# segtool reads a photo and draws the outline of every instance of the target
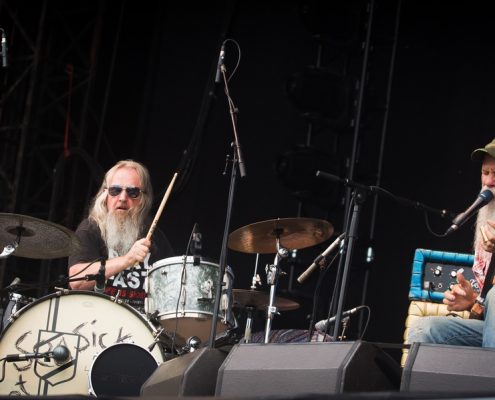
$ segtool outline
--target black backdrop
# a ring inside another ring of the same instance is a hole
[[[299,216],[328,219],[338,232],[342,231],[342,208],[307,200],[299,213],[299,201],[277,177],[275,166],[279,156],[296,145],[305,143],[308,123],[290,101],[286,92],[287,78],[316,60],[316,43],[299,14],[301,4],[319,2],[276,1],[232,4],[228,2],[165,4],[152,2],[126,3],[124,24],[105,127],[107,147],[99,161],[104,169],[120,158],[133,158],[145,162],[152,174],[158,204],[175,171],[183,164],[185,151],[196,134],[197,154],[190,174],[168,203],[159,224],[168,236],[177,254],[183,254],[193,225],[197,221],[203,234],[203,253],[216,260],[220,255],[230,178],[222,174],[233,136],[226,99],[221,86],[212,83],[220,45],[224,37],[235,39],[240,45],[242,56],[237,74],[230,81],[231,94],[239,110],[238,129],[244,153],[248,176],[237,181],[230,231],[248,224],[269,219]],[[397,53],[392,86],[388,129],[385,139],[381,185],[396,195],[419,201],[432,207],[460,211],[473,201],[479,189],[479,166],[469,160],[470,152],[493,138],[493,37],[488,4],[480,1],[428,2],[402,1]],[[401,342],[406,309],[413,250],[418,247],[463,252],[470,252],[472,231],[468,225],[450,238],[436,238],[426,230],[422,212],[378,197],[374,240],[369,240],[374,198],[369,198],[364,205],[360,226],[360,235],[349,284],[346,308],[361,304],[363,291],[368,295],[363,301],[371,307],[371,321],[365,336],[367,340]],[[289,275],[281,279],[280,295],[300,302],[303,308],[276,316],[274,328],[306,328],[317,275],[302,287]],[[235,272],[235,288],[249,288],[256,256],[229,251],[227,262]],[[359,150],[359,178],[377,167],[364,162],[375,158],[381,131],[368,130]],[[329,242],[300,251],[293,271],[296,277]],[[332,291],[333,275],[331,271],[322,283],[318,317],[323,317]],[[387,36],[388,45],[392,44],[393,17],[378,23],[373,28]],[[431,226],[438,232],[444,232],[449,222],[431,215]],[[232,72],[236,57],[235,48],[228,45],[226,59],[228,71]],[[396,2],[376,2],[377,7],[394,16]],[[104,40],[101,68],[105,69],[110,61],[103,50],[111,45],[112,35]],[[371,244],[375,251],[375,261],[366,265],[365,250]],[[261,257],[259,272],[273,259],[271,254]],[[205,118],[204,129],[194,130],[203,114]],[[353,135],[347,132],[341,142],[350,143]],[[341,156],[349,156],[349,145],[343,147]],[[96,93],[102,93],[104,81],[96,85]],[[327,141],[320,136],[314,140],[324,145]],[[364,286],[366,270],[370,272],[368,284]],[[114,27],[109,23],[103,30],[111,32]]]

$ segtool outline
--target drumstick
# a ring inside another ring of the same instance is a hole
[[[176,171],[165,193],[161,203],[153,221],[147,234],[146,239],[151,240],[151,236],[152,236],[157,224],[162,212],[170,194],[178,174]]]

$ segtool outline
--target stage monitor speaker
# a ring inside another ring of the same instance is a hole
[[[202,348],[192,352],[165,362],[159,366],[147,381],[141,386],[141,395],[178,396],[212,396],[215,391],[215,385],[219,368],[227,356],[227,352],[216,348]]]
[[[219,370],[215,395],[227,397],[247,396],[251,397],[266,396],[276,396],[293,397],[298,395],[319,394],[329,394],[345,392],[398,390],[400,383],[400,368],[398,363],[376,346],[368,342],[356,341],[354,342],[316,342],[294,343],[240,344],[234,346]]]
[[[432,392],[495,392],[495,349],[476,347],[441,345],[422,343],[413,343],[409,352],[402,376],[401,391]]]

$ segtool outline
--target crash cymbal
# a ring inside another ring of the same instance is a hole
[[[240,252],[251,253],[277,253],[276,239],[279,237],[281,246],[291,250],[309,247],[320,243],[332,236],[333,228],[329,222],[320,219],[302,218],[284,218],[264,221],[248,225],[240,228],[233,232],[229,235],[228,246],[232,249]]]
[[[269,304],[270,297],[269,293],[248,289],[233,289],[234,307],[253,307],[259,310],[265,309]],[[300,305],[296,302],[291,300],[279,297],[275,297],[274,301],[274,305],[278,310],[283,311],[288,311],[298,309]]]
[[[18,242],[18,248],[11,254],[20,257],[39,259],[48,259],[65,257],[73,253],[78,247],[79,243],[77,238],[73,232],[66,228],[57,224],[32,217],[24,215],[4,213],[0,213],[0,253],[5,246]]]

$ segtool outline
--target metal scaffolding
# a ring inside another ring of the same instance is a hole
[[[0,101],[0,137],[2,156],[0,162],[0,205],[2,212],[24,214],[54,222],[73,229],[82,206],[78,203],[83,189],[87,192],[81,196],[88,198],[92,180],[100,179],[96,153],[91,155],[87,149],[98,149],[103,135],[102,119],[108,97],[104,93],[95,101],[95,81],[101,74],[109,82],[113,67],[99,69],[98,57],[105,19],[117,18],[117,24],[110,24],[114,41],[113,50],[115,54],[124,6],[125,2],[109,11],[105,1],[93,2],[80,1],[70,2],[2,0],[0,4],[0,16],[8,43],[8,66],[0,71],[1,84]],[[40,265],[37,277],[29,277],[41,283],[49,280],[51,272],[58,275],[65,267],[59,260],[43,261],[36,260]],[[9,259],[9,273],[15,273],[18,264],[32,261]],[[77,171],[89,170],[87,183],[75,179]],[[5,262],[0,271],[0,282],[7,280]],[[62,187],[66,195],[61,198]],[[106,93],[111,89],[107,84]]]

